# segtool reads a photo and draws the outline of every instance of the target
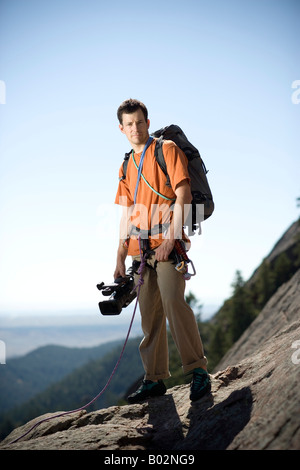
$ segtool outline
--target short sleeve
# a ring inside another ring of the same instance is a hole
[[[166,164],[171,186],[174,192],[179,184],[185,180],[187,180],[190,184],[190,178],[188,170],[188,161],[186,156],[182,150],[172,141],[166,141],[163,145],[163,151]]]
[[[123,165],[122,165],[119,170],[119,182],[117,191],[115,199],[115,204],[119,204],[118,205],[130,207],[133,203],[133,201],[130,190],[124,177],[123,170]]]

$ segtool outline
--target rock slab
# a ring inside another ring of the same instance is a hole
[[[290,281],[281,287],[268,303],[262,312],[228,353],[214,374],[211,375],[212,387],[211,393],[193,404],[189,399],[189,385],[178,386],[168,390],[166,395],[135,405],[116,406],[91,412],[85,410],[55,418],[57,413],[40,417],[13,431],[0,445],[0,450],[107,450],[111,451],[134,450],[149,451],[244,450],[300,450],[300,288],[300,270]],[[51,418],[32,429],[33,424],[45,418]]]

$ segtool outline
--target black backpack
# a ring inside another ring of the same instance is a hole
[[[157,139],[156,143],[155,154],[156,159],[160,167],[166,176],[166,185],[170,187],[170,182],[162,149],[164,140],[171,140],[184,152],[188,160],[188,168],[191,182],[192,204],[191,223],[186,223],[191,231],[190,235],[196,231],[199,222],[199,234],[200,232],[200,222],[210,217],[214,210],[214,205],[212,193],[206,175],[208,172],[198,150],[190,143],[180,127],[176,125],[170,125],[150,134]],[[123,180],[126,176],[126,170],[131,151],[125,154],[123,166]]]

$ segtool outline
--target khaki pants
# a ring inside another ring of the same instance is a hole
[[[141,316],[141,324],[144,336],[139,349],[145,372],[145,379],[154,381],[170,377],[169,366],[169,359],[167,337],[166,318],[168,320],[171,333],[180,355],[184,373],[187,373],[198,367],[206,368],[207,360],[204,355],[203,346],[193,311],[184,299],[185,283],[183,275],[177,272],[172,261],[158,262],[155,269],[155,256],[146,260],[151,267],[146,266],[142,275],[144,282],[140,287],[139,304]],[[134,256],[133,259],[140,260],[140,256]],[[137,283],[139,275],[134,279]]]

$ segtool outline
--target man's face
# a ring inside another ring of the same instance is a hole
[[[123,114],[122,119],[122,124],[119,125],[121,132],[125,134],[132,146],[138,150],[139,146],[143,146],[147,141],[149,136],[148,131],[150,123],[149,119],[146,123],[144,115],[141,109],[139,109],[135,112],[130,114]]]

